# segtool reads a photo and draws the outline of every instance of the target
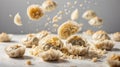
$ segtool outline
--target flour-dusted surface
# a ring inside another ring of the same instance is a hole
[[[109,67],[106,61],[107,56],[111,55],[112,53],[116,53],[120,54],[120,43],[118,42],[116,42],[114,48],[113,47],[112,51],[110,51],[102,58],[97,62],[93,62],[90,60],[79,60],[75,59],[71,60],[62,60],[51,62],[46,62],[39,58],[35,57],[31,55],[30,55],[28,47],[26,50],[25,54],[23,58],[9,58],[7,54],[5,53],[4,48],[9,45],[12,45],[16,43],[20,43],[21,39],[25,37],[25,35],[12,35],[12,42],[2,43],[0,43],[0,67]],[[26,64],[26,62],[27,60],[31,60],[32,64],[31,66],[30,64],[30,66]]]

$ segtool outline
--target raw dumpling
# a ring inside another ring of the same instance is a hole
[[[37,36],[39,39],[40,40],[50,34],[50,32],[46,31],[42,31],[38,33],[37,32]]]
[[[66,39],[70,36],[76,33],[81,30],[80,26],[77,22],[71,21],[70,20],[65,22],[58,28],[58,34],[61,39]]]
[[[70,44],[72,44],[74,46],[75,45],[82,46],[86,46],[86,44],[85,40],[81,37],[77,35],[73,35],[71,36],[67,39],[67,43]]]
[[[45,0],[42,5],[42,7],[43,7],[45,11],[49,12],[55,9],[57,6],[56,2],[55,2],[51,0]]]
[[[120,55],[116,54],[114,54],[110,56],[107,61],[110,67],[120,67]]]
[[[98,17],[95,17],[91,19],[88,23],[92,26],[101,26],[103,24],[103,20],[102,19]]]
[[[42,50],[46,50],[45,51],[50,49],[51,48],[60,50],[63,46],[63,42],[60,40],[58,36],[54,35],[49,35],[47,36],[41,40],[39,42],[39,46],[41,46]]]
[[[92,10],[87,10],[83,15],[82,17],[87,20],[89,20],[97,16],[95,12]]]
[[[113,41],[109,40],[105,40],[103,41],[99,41],[95,43],[95,46],[96,48],[104,50],[104,49],[107,50],[111,50],[112,49],[114,45]]]
[[[15,58],[22,57],[24,55],[25,51],[25,47],[18,45],[9,45],[11,46],[7,46],[5,49],[6,52],[9,57]]]
[[[37,47],[39,40],[34,34],[28,34],[25,39],[22,40],[22,43],[27,47],[33,47],[31,46],[36,45]]]
[[[113,40],[119,42],[120,42],[120,32],[117,32],[113,34]]]
[[[102,40],[100,41],[105,40],[110,40],[110,38],[106,32],[102,30],[95,32],[92,37],[92,39],[97,40]]]

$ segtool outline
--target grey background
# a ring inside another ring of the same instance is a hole
[[[78,1],[77,5],[73,8],[67,8],[72,11],[77,8],[79,9],[80,13],[80,18],[76,21],[79,22],[80,22],[84,24],[83,31],[88,29],[97,30],[101,29],[105,30],[110,33],[117,32],[115,31],[120,31],[120,12],[119,14],[120,10],[120,0],[86,0],[87,1],[91,1],[87,3],[84,3],[85,0],[77,0]],[[54,30],[53,26],[52,28],[52,23],[49,24],[48,27],[44,27],[44,26],[47,21],[46,22],[46,17],[44,17],[39,21],[32,21],[28,19],[26,12],[27,7],[32,4],[37,4],[41,5],[44,0],[4,0],[0,0],[0,32],[4,32],[16,34],[25,33],[31,33],[36,32],[47,29],[53,32],[55,33],[57,33],[51,30]],[[102,18],[104,22],[104,24],[102,28],[98,28],[90,26],[87,22],[87,21],[81,18],[81,14],[82,15],[84,11],[88,10],[89,9],[93,9],[98,15],[98,16]],[[52,17],[56,15],[59,10],[64,10],[63,5],[67,2],[69,1],[73,3],[74,0],[55,0],[58,4],[58,5],[57,9],[52,12],[48,13],[45,13],[49,16]],[[10,18],[9,15],[10,14],[14,16],[17,12],[19,12],[22,18],[23,26],[20,27],[15,25],[13,22],[13,18]],[[64,15],[62,20],[61,20],[57,23],[60,24],[69,19],[70,18],[70,14],[66,16]],[[80,8],[79,5],[81,3],[83,3],[83,8]],[[27,4],[27,1],[29,1],[30,4]]]

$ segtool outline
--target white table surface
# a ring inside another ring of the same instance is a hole
[[[106,61],[106,57],[108,56],[113,53],[119,53],[120,55],[120,44],[118,41],[116,44],[112,50],[113,51],[108,52],[105,56],[105,57],[100,59],[101,60],[97,62],[93,62],[89,60],[75,60],[77,59],[71,60],[62,60],[55,62],[45,62],[43,61],[39,58],[33,56],[29,54],[29,49],[27,48],[25,53],[24,58],[21,59],[19,58],[14,59],[16,58],[9,58],[6,54],[4,50],[5,47],[9,45],[15,44],[16,43],[20,43],[20,40],[24,37],[26,36],[24,35],[13,35],[12,38],[12,42],[2,43],[0,43],[0,67],[109,67]],[[26,60],[31,60],[32,64],[33,65],[28,65],[24,62],[26,62]]]

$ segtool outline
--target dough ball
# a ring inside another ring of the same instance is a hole
[[[25,47],[18,45],[9,45],[11,46],[7,46],[5,49],[6,54],[10,57],[15,58],[22,57],[24,55],[25,51]]]
[[[10,40],[11,40],[9,35],[6,33],[2,32],[0,35],[0,42],[10,42]]]

